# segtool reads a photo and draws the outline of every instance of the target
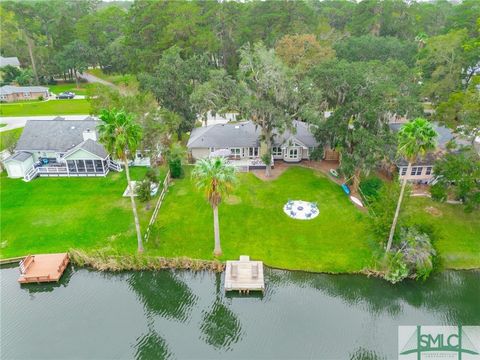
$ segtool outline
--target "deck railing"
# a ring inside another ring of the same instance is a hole
[[[24,180],[27,182],[31,180],[37,176],[38,176],[38,169],[33,166],[25,173],[24,178]]]
[[[123,171],[122,170],[122,168],[120,164],[113,160],[109,159],[108,162],[108,167],[113,170],[119,172]]]

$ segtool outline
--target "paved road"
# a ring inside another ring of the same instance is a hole
[[[8,125],[0,128],[0,132],[6,131],[18,128],[24,127],[27,120],[51,120],[59,116],[69,120],[83,120],[90,115],[87,114],[85,115],[58,115],[36,116],[14,117],[0,117],[0,123],[4,123]]]

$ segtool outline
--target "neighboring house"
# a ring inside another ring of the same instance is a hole
[[[457,145],[468,146],[469,142],[453,133],[452,130],[437,123],[433,123],[433,126],[438,135],[437,140],[437,148],[434,152],[429,152],[425,157],[417,159],[419,160],[412,165],[409,174],[407,171],[408,163],[406,159],[400,159],[395,163],[398,168],[399,176],[400,181],[406,178],[409,182],[421,183],[428,183],[434,179],[433,167],[436,160],[448,151],[448,144],[454,141]],[[396,132],[400,129],[403,123],[389,123],[390,129]]]
[[[260,138],[261,133],[259,128],[251,121],[212,125],[204,127],[195,128],[191,134],[187,146],[193,159],[205,158],[214,152],[218,153],[224,151],[234,165],[250,168],[264,168],[265,164],[260,159],[265,152],[265,146],[261,143]],[[273,141],[272,156],[274,160],[283,160],[287,162],[299,162],[304,159],[309,159],[311,153],[318,145],[309,127],[311,125],[298,121],[293,121],[293,131],[286,131],[282,134],[276,134]]]
[[[216,113],[215,115],[210,111],[209,111],[202,117],[198,117],[198,119],[197,120],[202,122],[203,126],[213,125],[216,124],[225,124],[225,123],[237,121],[238,114],[236,113],[228,113],[222,114]]]
[[[0,88],[0,102],[10,102],[26,100],[34,100],[42,97],[46,100],[49,96],[49,89],[45,87],[37,86],[16,86],[6,85]]]
[[[120,165],[111,159],[103,146],[97,141],[98,137],[96,129],[99,121],[89,118],[82,120],[67,120],[59,117],[52,120],[31,120],[27,122],[13,154],[3,162],[9,177],[14,178],[23,178],[26,182],[38,176],[67,176],[106,176],[110,170],[121,171]]]
[[[20,68],[20,63],[17,57],[6,57],[0,56],[0,67],[11,66],[15,67]]]

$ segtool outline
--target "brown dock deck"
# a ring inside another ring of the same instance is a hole
[[[18,280],[21,283],[34,283],[58,281],[69,263],[69,258],[67,253],[60,253],[56,254],[29,255],[20,262],[20,270],[21,274]]]
[[[249,291],[264,291],[265,288],[264,281],[263,262],[259,261],[251,261],[249,256],[240,256],[240,260],[236,261],[226,261],[225,280],[225,291],[236,291],[249,293]]]

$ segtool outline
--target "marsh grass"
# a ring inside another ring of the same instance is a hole
[[[206,270],[216,272],[222,272],[224,269],[224,264],[215,260],[211,261],[207,260],[191,259],[186,257],[172,258],[167,258],[134,253],[130,255],[121,254],[109,248],[86,252],[88,251],[75,249],[70,249],[69,254],[72,263],[77,266],[93,268],[100,271],[119,271],[142,270],[182,269],[188,270],[199,271]]]

